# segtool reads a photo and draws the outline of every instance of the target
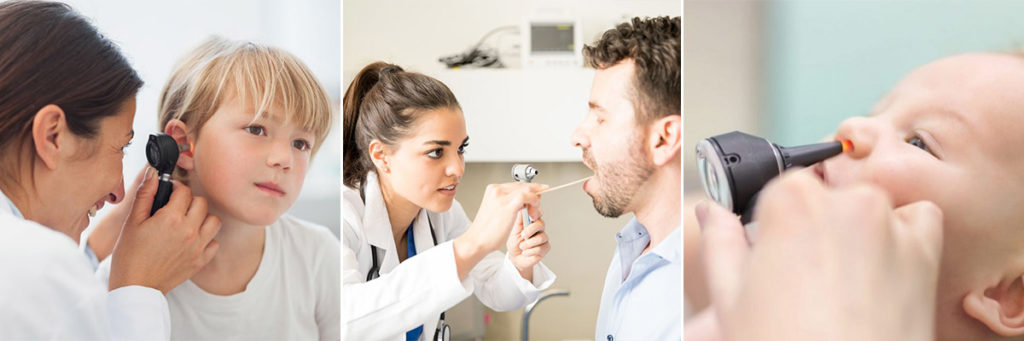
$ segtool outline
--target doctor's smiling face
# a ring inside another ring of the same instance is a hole
[[[1021,278],[1024,273],[1024,212],[1024,161],[1019,148],[1024,145],[1024,79],[1024,58],[1005,54],[969,54],[942,59],[918,68],[896,86],[876,107],[870,117],[851,118],[841,124],[835,137],[851,139],[855,150],[820,164],[815,170],[829,186],[841,186],[866,181],[885,188],[896,207],[923,199],[936,203],[944,212],[944,240],[937,299],[937,336],[941,339],[965,339],[980,340],[995,333],[1005,336],[1024,334],[1024,285]]]
[[[293,205],[299,194],[309,165],[316,136],[313,132],[298,126],[295,118],[287,119],[280,105],[271,105],[264,115],[257,116],[255,106],[241,100],[235,95],[230,95],[217,109],[196,135],[193,131],[189,136],[196,136],[192,154],[184,153],[177,164],[188,172],[189,183],[195,195],[209,198],[210,212],[224,219],[235,219],[253,225],[267,225],[272,223]],[[178,131],[188,131],[180,120],[172,120],[168,125],[167,131],[173,135]]]
[[[600,214],[609,217],[617,217],[624,213],[633,211],[636,207],[634,200],[640,187],[654,173],[654,167],[644,146],[645,130],[642,126],[637,124],[634,102],[631,98],[635,66],[632,59],[626,59],[612,66],[596,71],[593,85],[590,93],[589,112],[585,119],[574,131],[571,138],[574,145],[582,149],[584,163],[594,171],[594,176],[584,183],[584,190],[592,197],[595,208]]]
[[[386,199],[398,203],[406,203],[435,212],[446,212],[452,205],[457,188],[465,169],[464,153],[468,143],[465,121],[461,109],[457,108],[427,109],[417,113],[415,122],[408,133],[397,144],[386,145],[376,140],[371,142],[369,148],[371,157],[382,179]],[[388,192],[393,196],[389,199]]]
[[[102,119],[95,137],[70,136],[69,140],[74,140],[74,146],[66,156],[68,162],[63,174],[57,177],[68,183],[59,187],[65,189],[54,202],[63,200],[63,204],[51,205],[47,209],[55,210],[49,217],[60,217],[61,221],[55,221],[51,223],[41,222],[45,225],[59,228],[68,227],[69,236],[78,241],[80,233],[89,225],[89,215],[108,203],[117,204],[125,197],[125,192],[122,172],[124,149],[132,140],[134,133],[132,127],[136,106],[134,97],[124,102],[116,114]]]

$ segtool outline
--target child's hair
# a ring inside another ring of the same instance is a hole
[[[383,62],[375,62],[364,67],[356,76],[348,88],[343,99],[343,184],[352,188],[361,188],[368,173],[373,167],[367,149],[370,142],[375,139],[387,145],[394,145],[410,131],[420,112],[445,108],[460,109],[459,104],[451,90],[437,79],[418,73],[404,71],[401,67]]]
[[[245,41],[233,41],[214,36],[196,48],[184,57],[175,68],[162,93],[159,106],[159,129],[163,129],[170,120],[177,119],[187,123],[195,137],[217,109],[232,93],[243,103],[250,103],[256,110],[254,120],[266,114],[268,109],[275,104],[280,105],[283,110],[284,120],[297,120],[298,125],[313,132],[316,137],[312,147],[312,155],[316,153],[329,132],[333,121],[332,108],[326,91],[309,69],[295,56],[281,49],[264,46]],[[178,168],[175,173],[177,179],[184,180],[185,170]]]

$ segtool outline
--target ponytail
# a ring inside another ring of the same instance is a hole
[[[434,78],[417,73],[404,71],[401,67],[383,62],[374,62],[363,68],[356,76],[346,91],[343,102],[343,185],[352,188],[360,188],[364,185],[366,177],[374,167],[367,150],[370,141],[377,140],[389,145],[394,145],[410,131],[417,118],[417,112],[441,108],[460,108],[457,100],[448,87]]]

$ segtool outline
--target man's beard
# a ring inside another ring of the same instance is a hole
[[[597,165],[588,149],[583,150],[583,157],[585,162],[592,167],[595,173],[595,177],[600,184],[599,190],[591,195],[595,209],[603,216],[615,218],[623,214],[636,195],[638,190],[654,172],[654,166],[647,161],[647,154],[643,146],[644,137],[635,131],[629,141],[631,149],[624,160]]]

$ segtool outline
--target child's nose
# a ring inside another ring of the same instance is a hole
[[[878,139],[879,129],[877,119],[866,117],[852,117],[842,122],[839,127],[835,137],[840,140],[845,139],[849,140],[852,144],[852,151],[845,154],[855,159],[860,158],[867,157],[871,152]]]
[[[275,143],[271,149],[267,159],[268,166],[273,167],[279,167],[285,169],[290,169],[292,162],[291,141],[287,143]]]

